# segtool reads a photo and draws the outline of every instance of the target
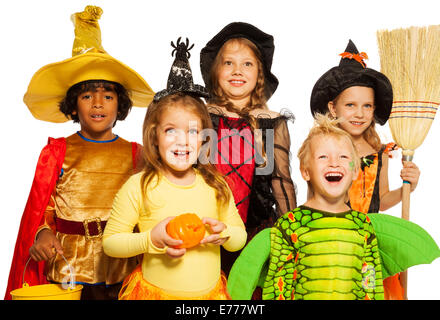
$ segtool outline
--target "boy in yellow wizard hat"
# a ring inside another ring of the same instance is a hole
[[[75,38],[71,58],[45,66],[36,72],[29,85],[23,100],[36,119],[53,122],[64,122],[70,119],[80,124],[80,130],[67,138],[50,139],[40,154],[33,183],[19,229],[5,299],[11,299],[10,291],[21,287],[23,279],[31,286],[46,283],[62,283],[69,275],[66,260],[73,269],[75,282],[83,284],[82,299],[116,299],[122,281],[137,264],[133,259],[120,259],[107,257],[102,250],[101,237],[109,215],[115,193],[136,169],[142,167],[139,144],[127,141],[112,132],[117,120],[124,120],[132,106],[147,107],[153,98],[154,92],[139,74],[105,52],[101,44],[101,36],[98,21],[103,11],[100,7],[87,6],[83,12],[73,14],[72,18],[75,28]]]

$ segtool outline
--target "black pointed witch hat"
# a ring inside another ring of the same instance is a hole
[[[328,110],[328,102],[333,101],[341,92],[350,87],[355,86],[373,87],[375,94],[375,109],[374,113],[375,121],[381,125],[385,124],[389,117],[391,111],[393,96],[392,86],[388,78],[382,73],[370,68],[367,68],[364,60],[368,58],[365,52],[360,53],[353,42],[350,39],[344,53],[340,53],[341,59],[339,65],[332,68],[321,76],[315,84],[311,96],[310,105],[312,114],[319,113],[325,114]]]
[[[192,73],[189,62],[190,55],[189,51],[194,47],[193,43],[190,47],[188,38],[186,38],[186,42],[181,42],[181,37],[179,37],[176,43],[171,42],[171,46],[173,47],[172,56],[176,56],[170,71],[167,83],[167,88],[156,93],[154,97],[154,101],[157,101],[164,97],[175,93],[182,92],[201,97],[207,98],[209,95],[207,89],[200,85],[194,84]]]
[[[355,45],[352,41],[351,39],[350,39],[346,48],[344,52],[340,54],[341,58],[339,65],[339,67],[350,67],[359,69],[364,68],[366,68],[366,64],[364,60],[364,59],[368,59],[368,57],[365,52],[360,53]]]

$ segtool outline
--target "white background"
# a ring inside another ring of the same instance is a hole
[[[0,79],[1,101],[0,132],[1,146],[0,167],[1,173],[0,196],[2,224],[0,235],[0,298],[4,293],[19,224],[31,185],[38,156],[48,137],[68,136],[79,129],[78,125],[73,123],[53,124],[34,119],[22,100],[32,75],[44,65],[70,58],[74,35],[70,15],[83,10],[86,4],[100,5],[104,11],[100,21],[104,49],[113,56],[133,68],[142,75],[154,90],[158,91],[164,88],[172,61],[170,41],[182,36],[195,43],[190,60],[196,83],[203,84],[199,67],[199,54],[202,47],[225,25],[234,21],[250,22],[275,37],[276,47],[272,70],[281,82],[278,89],[269,102],[269,107],[276,111],[286,107],[296,115],[296,122],[290,128],[292,143],[292,176],[298,187],[298,204],[304,203],[306,196],[306,186],[299,173],[296,154],[313,122],[309,107],[310,93],[315,82],[325,71],[339,63],[339,53],[343,52],[350,37],[361,51],[366,51],[369,57],[367,66],[380,70],[376,39],[376,30],[440,23],[439,11],[435,1],[263,1],[259,0],[179,1],[162,0],[158,1],[48,1],[1,1]],[[414,161],[422,171],[418,187],[411,197],[411,220],[425,228],[440,245],[440,211],[438,207],[438,165],[440,152],[437,146],[440,138],[438,115],[424,143],[416,152]],[[409,274],[409,299],[440,299],[439,280],[440,258],[433,263],[411,268]],[[141,131],[145,109],[134,108],[126,120],[117,124],[114,132],[128,140],[141,142]],[[391,189],[400,187],[400,155],[390,162],[389,177]],[[378,129],[382,142],[389,142],[393,139],[386,124]],[[400,204],[386,213],[400,217]]]

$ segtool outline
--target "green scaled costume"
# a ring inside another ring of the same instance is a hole
[[[383,279],[402,271],[414,265],[430,263],[440,255],[440,249],[430,235],[422,228],[411,222],[384,214],[372,214],[368,215],[352,210],[340,213],[329,213],[304,206],[300,206],[282,216],[272,228],[264,230],[257,234],[245,248],[231,269],[228,280],[228,291],[233,299],[244,300],[250,299],[256,286],[263,287],[262,300],[324,299],[353,300],[359,299],[384,300]]]

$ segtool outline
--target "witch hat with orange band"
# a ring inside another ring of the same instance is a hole
[[[129,91],[134,107],[147,107],[154,97],[154,92],[147,83],[137,72],[111,56],[103,48],[101,42],[101,33],[98,21],[104,11],[100,8],[95,6],[87,6],[83,12],[76,13],[71,16],[75,29],[75,37],[72,52],[72,57],[62,61],[49,64],[36,71],[29,84],[28,89],[24,97],[24,101],[35,118],[46,121],[59,123],[70,120],[58,109],[58,104],[65,96],[70,87],[80,82],[90,80],[103,80],[120,83]]]
[[[340,54],[341,57],[339,65],[332,68],[323,74],[314,85],[311,96],[310,102],[310,106],[312,114],[319,113],[325,114],[328,110],[328,102],[334,100],[341,92],[350,87],[357,86],[369,87],[374,89],[375,95],[375,105],[374,118],[377,123],[384,125],[387,121],[390,115],[393,98],[393,90],[389,79],[382,73],[366,66],[364,59],[368,59],[367,53],[363,52],[359,53],[354,43],[350,39],[344,52]]]

